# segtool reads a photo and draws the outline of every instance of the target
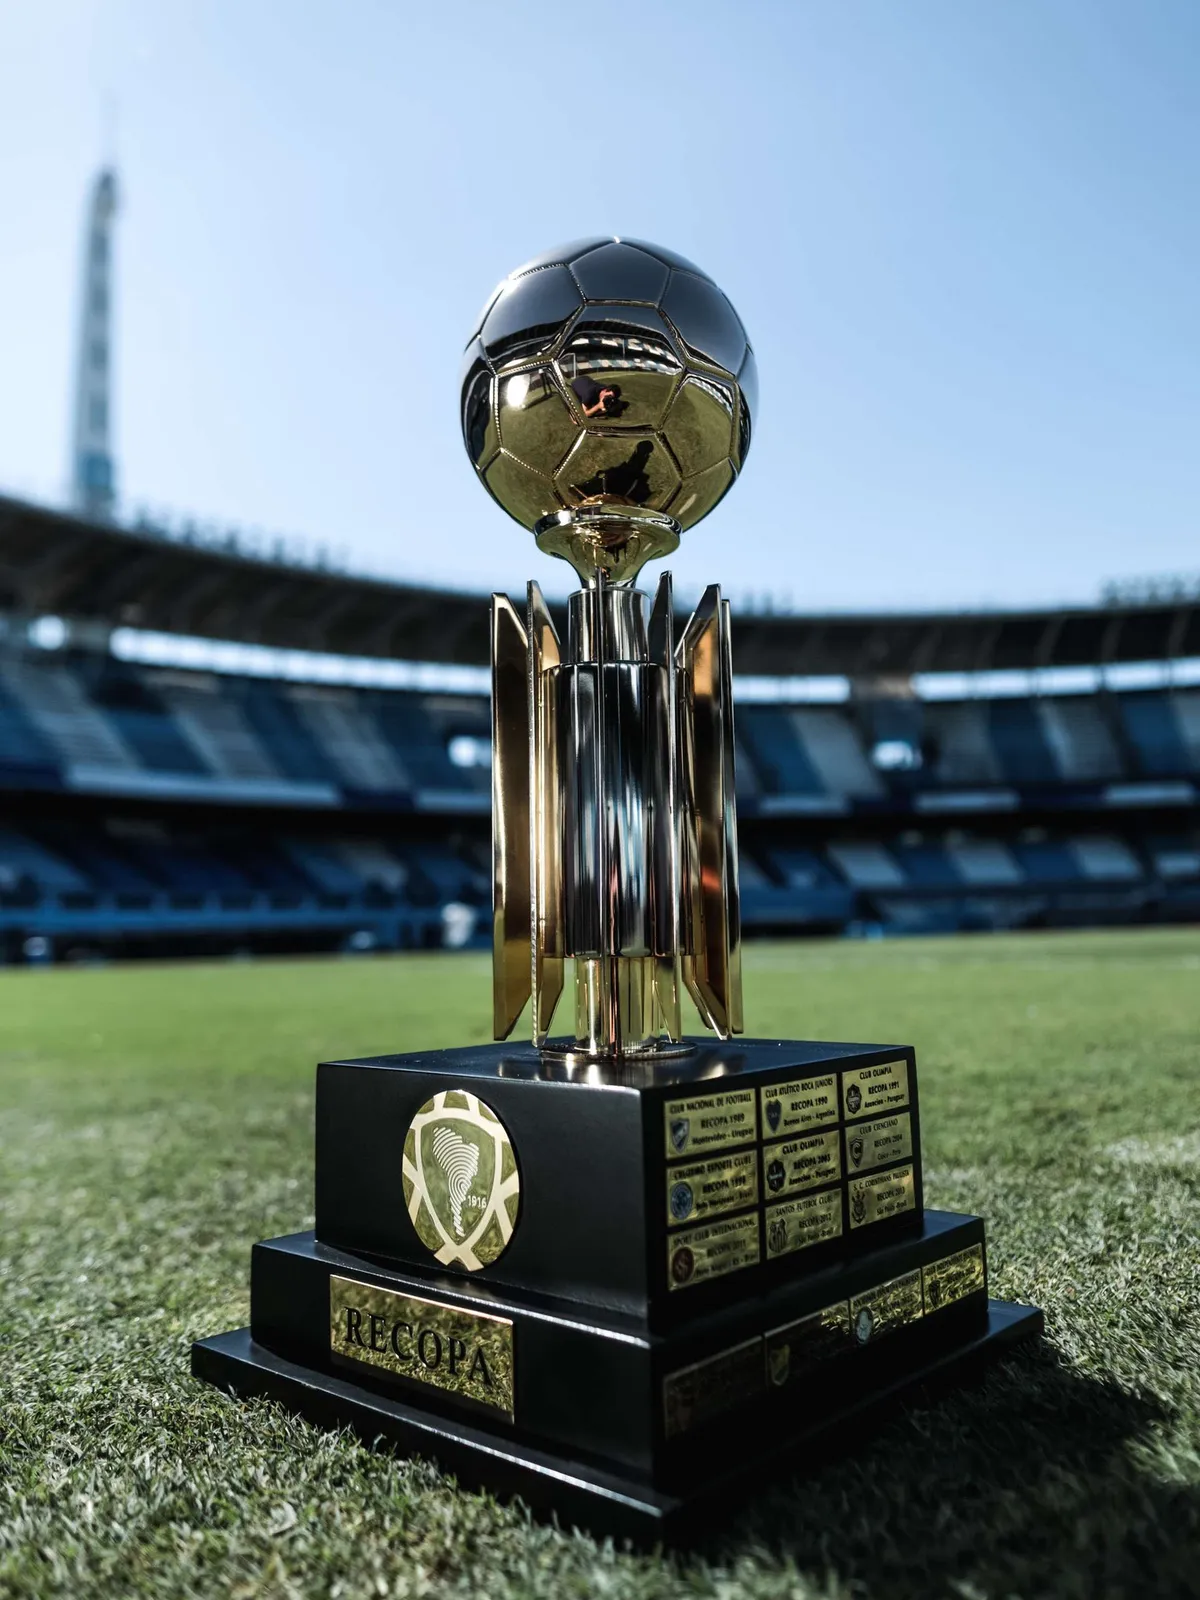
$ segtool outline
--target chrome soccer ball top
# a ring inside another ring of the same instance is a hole
[[[504,279],[489,299],[465,352],[461,398],[463,437],[473,466],[494,499],[527,529],[562,509],[603,505],[665,512],[685,530],[706,515],[725,494],[745,462],[757,400],[755,361],[744,327],[729,300],[704,272],[676,253],[639,241],[607,237],[577,241],[535,257]]]

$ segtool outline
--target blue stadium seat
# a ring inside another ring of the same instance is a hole
[[[348,791],[382,794],[406,794],[412,786],[405,765],[385,739],[369,709],[369,695],[348,688],[298,684],[289,687],[286,693],[301,720],[337,773],[337,780]]]
[[[826,844],[825,851],[845,881],[853,888],[870,891],[890,890],[906,887],[908,882],[902,866],[886,844],[872,840],[832,841]]]
[[[832,889],[841,887],[841,880],[815,850],[798,846],[776,847],[770,849],[769,856],[776,869],[789,886],[804,889]]]
[[[244,715],[263,743],[279,771],[294,782],[315,783],[338,786],[342,778],[300,716],[295,704],[273,683],[251,679],[237,681],[230,691],[239,697]]]
[[[215,776],[231,783],[277,784],[281,777],[258,736],[249,725],[228,682],[215,675],[196,674],[190,681],[177,672],[155,674],[153,681],[157,693],[170,710],[176,722]]]
[[[925,741],[928,751],[926,773],[935,785],[950,788],[990,787],[1005,781],[996,750],[989,733],[985,703],[967,701],[926,705],[925,710]]]
[[[146,833],[122,838],[121,843],[127,857],[164,889],[172,894],[194,896],[218,895],[245,897],[253,891],[253,884],[242,874],[234,870],[214,851],[186,838]]]
[[[39,732],[18,701],[0,683],[0,765],[14,768],[33,767],[53,769],[57,766],[57,754]]]
[[[1105,701],[1097,694],[1075,696],[1046,696],[1035,702],[1035,708],[1041,720],[1044,733],[1062,776],[1066,781],[1082,783],[1114,781],[1123,776],[1123,763],[1116,739],[1109,724]]]
[[[75,771],[105,772],[109,777],[138,772],[142,766],[135,751],[121,738],[114,722],[90,699],[86,681],[98,671],[96,657],[67,656],[47,658],[19,655],[0,658],[0,680],[10,698],[19,706],[26,721],[34,726],[68,776]]]
[[[1181,830],[1169,832],[1153,831],[1145,840],[1146,850],[1157,874],[1167,883],[1200,882],[1200,834]]]
[[[1019,785],[1039,785],[1061,781],[1061,774],[1048,744],[1034,704],[1029,699],[996,699],[988,704],[988,728],[1004,777],[1008,782]]]
[[[488,790],[491,775],[487,767],[466,768],[455,765],[448,756],[449,739],[462,731],[490,741],[490,722],[485,703],[472,705],[469,701],[453,704],[440,716],[434,711],[439,702],[413,693],[380,693],[371,696],[370,706],[376,722],[418,789],[438,791]]]
[[[779,706],[750,703],[737,707],[738,737],[752,756],[763,792],[769,794],[820,795],[825,790],[785,708]]]
[[[1019,861],[1032,885],[1053,886],[1085,882],[1083,870],[1065,844],[1051,840],[1019,841],[1013,846],[1013,852]]]
[[[1192,690],[1177,690],[1172,697],[1172,710],[1184,747],[1188,768],[1193,775],[1200,775],[1200,689]]]
[[[154,896],[163,886],[124,850],[120,843],[109,838],[99,827],[87,829],[56,822],[26,826],[30,836],[71,864],[97,893],[132,896],[140,899]]]
[[[881,798],[885,792],[883,783],[868,757],[856,723],[840,708],[826,706],[796,706],[788,714],[788,721],[805,752],[820,788],[831,794],[859,799]]]
[[[1157,691],[1123,692],[1113,697],[1118,709],[1138,767],[1138,775],[1147,778],[1179,778],[1188,775],[1190,765],[1187,752],[1168,695]]]
[[[150,771],[206,777],[209,769],[149,684],[145,676],[132,666],[108,657],[90,682],[90,698],[108,717],[121,737]]]
[[[315,840],[298,838],[285,838],[279,841],[280,847],[300,870],[324,893],[338,895],[361,895],[367,886],[364,881],[333,848]]]
[[[940,843],[922,839],[920,842],[900,842],[893,847],[893,852],[906,876],[914,886],[933,889],[963,889],[963,880],[952,860]]]
[[[70,892],[87,890],[90,886],[88,878],[71,863],[14,827],[0,825],[0,889],[11,890],[23,882],[33,883],[42,892]]]
[[[1073,835],[1065,841],[1084,876],[1095,881],[1132,883],[1142,880],[1145,875],[1144,866],[1123,838],[1111,833],[1089,833],[1081,835]]]
[[[1026,885],[1025,874],[1009,847],[996,839],[966,833],[957,833],[947,838],[944,848],[962,884],[978,890],[1012,889]]]
[[[455,853],[448,844],[430,841],[394,847],[393,851],[408,867],[409,875],[407,893],[414,904],[444,904],[454,900],[470,904],[483,904],[490,898],[491,884],[478,867]]]
[[[223,860],[256,890],[288,901],[310,896],[321,887],[286,853],[269,838],[230,834],[213,845]]]

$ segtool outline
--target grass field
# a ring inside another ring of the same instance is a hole
[[[989,1218],[994,1292],[1045,1306],[1049,1340],[932,1408],[907,1412],[845,1461],[772,1488],[691,1555],[637,1555],[529,1521],[523,1510],[459,1492],[428,1465],[371,1452],[260,1405],[237,1405],[188,1377],[190,1340],[248,1319],[247,1253],[253,1239],[311,1226],[312,1067],[317,1058],[484,1039],[489,1008],[487,962],[471,956],[0,973],[0,1596],[547,1596],[857,1597],[861,1598],[1200,1595],[1200,931],[1113,934],[752,947],[747,964],[747,1014],[755,1034],[916,1042],[921,1074],[928,1201]]]

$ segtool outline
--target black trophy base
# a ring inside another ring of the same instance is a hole
[[[431,1458],[462,1481],[572,1523],[645,1542],[674,1541],[716,1526],[739,1496],[845,1451],[899,1403],[965,1377],[986,1358],[1042,1330],[1041,1312],[991,1300],[983,1219],[924,1208],[916,1059],[911,1047],[747,1040],[700,1044],[685,1058],[576,1077],[530,1048],[502,1045],[325,1063],[318,1069],[315,1231],[259,1242],[251,1253],[251,1327],[195,1344],[193,1374],[236,1395],[270,1397],[312,1421]],[[460,1112],[478,1160],[454,1166],[456,1145],[425,1151],[425,1129]],[[446,1178],[445,1193],[427,1180],[427,1160]],[[480,1171],[480,1191],[461,1185]]]
[[[742,1440],[735,1468],[709,1474],[705,1482],[674,1493],[655,1489],[644,1480],[543,1450],[456,1417],[436,1414],[410,1401],[282,1356],[255,1341],[248,1327],[201,1340],[193,1345],[192,1370],[196,1377],[242,1398],[269,1398],[322,1427],[350,1427],[366,1444],[382,1443],[432,1459],[468,1489],[483,1488],[505,1499],[519,1496],[536,1514],[556,1514],[561,1523],[643,1542],[681,1542],[704,1527],[711,1531],[757,1483],[786,1481],[804,1460],[825,1464],[853,1439],[856,1448],[904,1402],[921,1390],[942,1388],[971,1379],[984,1363],[1043,1330],[1041,1310],[991,1299],[977,1331],[952,1346],[926,1352],[811,1425],[794,1422],[782,1436],[760,1429]]]

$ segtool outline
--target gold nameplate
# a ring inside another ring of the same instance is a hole
[[[914,1209],[915,1199],[913,1168],[911,1164],[893,1170],[849,1179],[849,1217],[851,1229],[878,1222]]]
[[[850,1347],[849,1302],[841,1301],[766,1334],[765,1342],[765,1378],[770,1387],[781,1388],[810,1372],[817,1365],[841,1354]]]
[[[863,1346],[904,1325],[920,1319],[923,1313],[922,1273],[919,1269],[856,1296],[850,1302],[850,1319],[853,1339],[857,1345]]]
[[[356,1361],[490,1407],[514,1421],[514,1338],[513,1321],[399,1293],[332,1274],[330,1281],[330,1350],[335,1357]]]
[[[928,1265],[923,1269],[924,1309],[927,1315],[986,1288],[986,1274],[982,1245],[976,1244]]]
[[[671,1438],[687,1432],[757,1396],[763,1388],[762,1339],[756,1337],[706,1360],[681,1369],[667,1376],[663,1382],[664,1428],[666,1437]]]
[[[676,1226],[733,1211],[758,1202],[758,1156],[753,1149],[734,1154],[719,1156],[705,1161],[672,1167],[668,1170],[667,1205],[667,1226]]]
[[[840,1236],[842,1232],[842,1195],[840,1187],[816,1194],[802,1196],[769,1206],[765,1214],[766,1255],[770,1259],[794,1252],[820,1242]]]
[[[838,1121],[837,1075],[832,1073],[761,1088],[760,1092],[764,1137],[782,1136]]]
[[[714,1222],[672,1237],[667,1244],[668,1286],[671,1291],[717,1278],[757,1263],[760,1258],[758,1213]]]
[[[907,1111],[847,1129],[845,1134],[846,1172],[868,1171],[895,1161],[910,1159],[912,1153],[911,1117]]]
[[[757,1092],[751,1088],[669,1101],[664,1108],[665,1154],[669,1158],[730,1148],[758,1139]]]
[[[762,1152],[764,1196],[767,1200],[818,1187],[841,1177],[841,1137],[835,1128],[827,1132],[765,1146]]]
[[[844,1114],[846,1118],[864,1117],[905,1107],[909,1104],[909,1077],[907,1060],[898,1060],[871,1067],[848,1069],[843,1073],[842,1090]]]

